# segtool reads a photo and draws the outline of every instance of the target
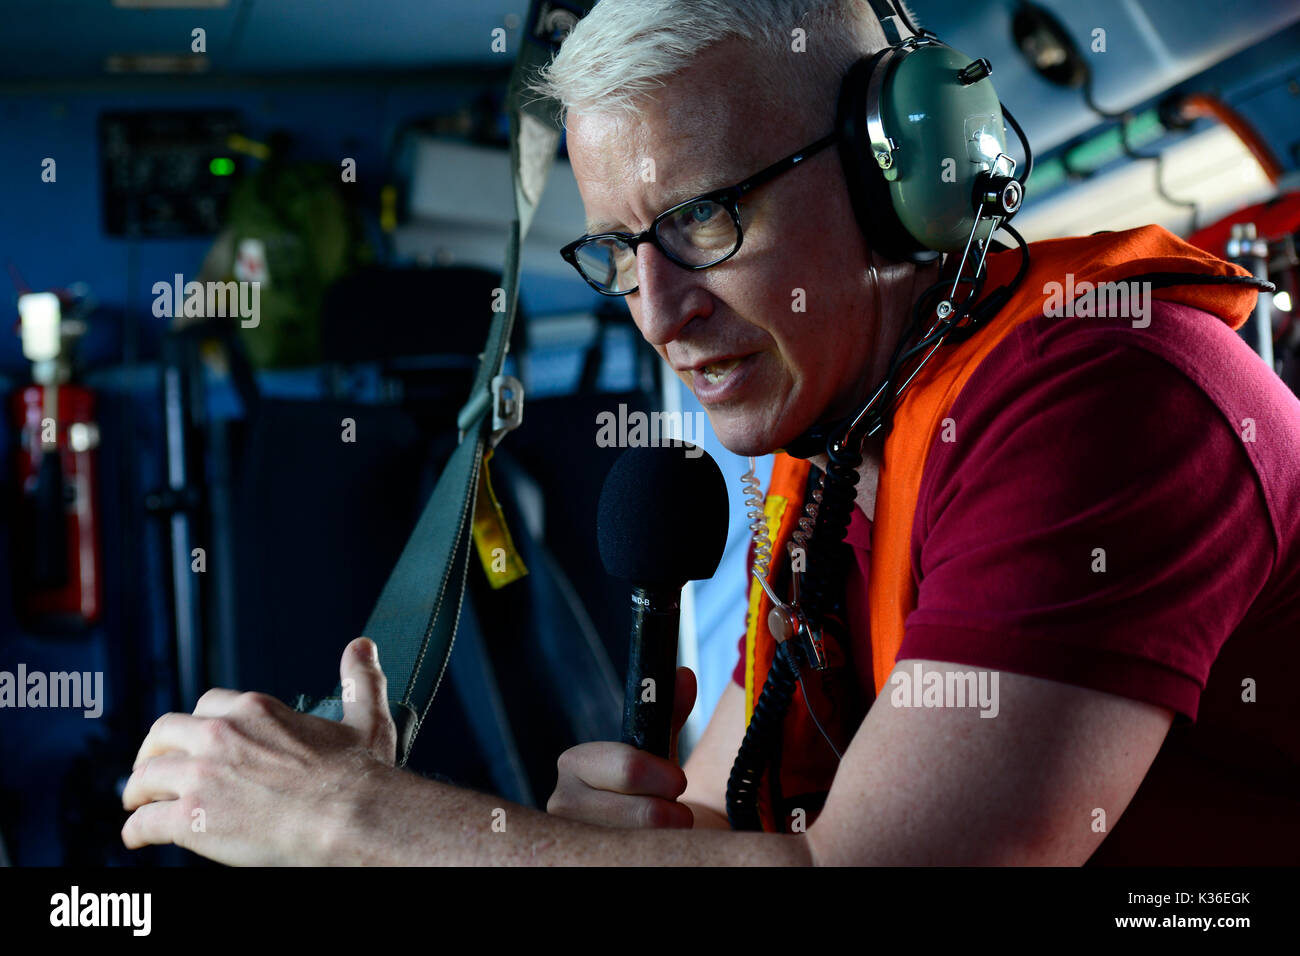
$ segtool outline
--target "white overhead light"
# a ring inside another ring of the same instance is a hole
[[[1286,290],[1274,293],[1272,301],[1274,308],[1280,311],[1289,312],[1292,310],[1292,303],[1290,295]]]
[[[1025,206],[1012,222],[1028,241],[1069,236],[1085,236],[1099,230],[1124,230],[1155,222],[1182,236],[1190,225],[1190,210],[1168,204],[1156,193],[1154,162],[1129,162],[1070,185],[1044,199],[1035,201],[1031,176]],[[1167,192],[1174,197],[1199,203],[1198,227],[1211,224],[1232,211],[1276,195],[1277,190],[1235,134],[1225,126],[1215,125],[1172,144],[1164,150],[1164,181]]]

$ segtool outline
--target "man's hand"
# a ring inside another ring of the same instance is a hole
[[[693,707],[696,694],[695,676],[688,668],[678,667],[676,674],[670,759],[664,759],[620,742],[589,742],[570,748],[559,756],[557,785],[547,804],[547,812],[557,816],[604,826],[630,828],[691,828],[694,820],[691,808],[675,800],[686,790],[687,778],[677,763],[677,737]]]
[[[387,706],[386,678],[377,660],[377,647],[367,639],[357,639],[345,648],[340,667],[344,696],[342,723],[298,713],[269,695],[214,688],[203,695],[192,714],[168,713],[158,719],[142,744],[123,796],[123,807],[133,812],[122,829],[123,844],[132,849],[151,844],[175,843],[214,860],[232,865],[327,864],[348,804],[367,776],[394,766],[397,734]]]

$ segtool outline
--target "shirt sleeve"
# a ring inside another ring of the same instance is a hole
[[[1194,721],[1210,665],[1266,580],[1275,551],[1263,496],[1239,436],[1215,404],[1179,370],[1156,354],[1124,340],[1122,327],[1062,334],[1042,318],[1025,324],[988,355],[951,408],[956,440],[935,442],[923,477],[912,538],[912,568],[919,582],[917,608],[908,616],[899,659],[933,659],[1042,677],[1147,701]]]

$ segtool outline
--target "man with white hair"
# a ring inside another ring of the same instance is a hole
[[[588,743],[564,753],[547,815],[396,770],[384,674],[365,639],[348,646],[340,671],[359,688],[340,725],[296,714],[267,696],[210,690],[192,715],[166,715],[148,736],[125,796],[127,846],[173,841],[225,862],[604,864],[1082,864],[1094,856],[1132,802],[1138,820],[1113,852],[1136,862],[1171,862],[1172,848],[1195,838],[1257,859],[1270,850],[1248,840],[1272,826],[1296,828],[1295,796],[1276,783],[1296,771],[1295,659],[1281,645],[1300,620],[1300,553],[1295,545],[1300,497],[1300,406],[1231,333],[1242,290],[1231,286],[1217,299],[1174,297],[1153,306],[1154,329],[1042,313],[1052,270],[1129,267],[1135,258],[1230,284],[1238,273],[1154,228],[1034,247],[1038,267],[1015,298],[965,345],[947,349],[901,406],[889,437],[864,444],[846,554],[843,645],[830,648],[837,677],[801,687],[772,777],[761,833],[729,829],[727,779],[774,654],[756,595],[739,668],[685,768],[618,743]],[[739,455],[768,454],[861,407],[885,374],[915,301],[937,280],[939,264],[887,259],[864,232],[832,140],[840,82],[854,63],[887,43],[871,7],[856,0],[602,0],[573,32],[539,84],[565,107],[568,148],[588,218],[588,234],[565,250],[585,279],[606,294],[624,296],[640,332],[701,400],[723,445]],[[930,697],[972,666],[995,679],[983,709]],[[786,460],[788,516],[797,516],[808,467]],[[677,728],[694,702],[694,680],[679,671]],[[189,832],[189,812],[208,806],[206,833]],[[1241,416],[1259,422],[1258,441],[1237,432]],[[896,607],[879,581],[907,592]],[[1242,682],[1269,684],[1256,703]],[[1245,747],[1257,763],[1228,765]]]

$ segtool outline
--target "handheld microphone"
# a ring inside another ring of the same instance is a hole
[[[686,581],[710,578],[716,570],[726,545],[728,525],[728,497],[724,479],[716,463],[704,450],[685,442],[630,448],[621,455],[605,480],[598,506],[597,532],[600,554],[608,574],[632,582],[633,618],[621,741],[668,759],[675,686],[680,592]]]

